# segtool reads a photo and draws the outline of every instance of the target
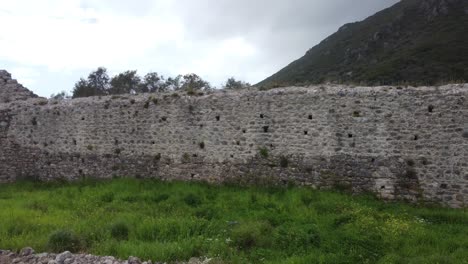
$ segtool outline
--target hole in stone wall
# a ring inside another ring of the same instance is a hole
[[[447,188],[447,184],[442,184],[439,186],[443,189],[446,189]]]
[[[234,158],[234,155],[232,154],[229,156],[232,158]]]
[[[191,176],[192,179],[197,175],[192,173]]]
[[[385,186],[382,186],[379,188],[384,189],[385,189]]]
[[[238,145],[240,145],[240,141],[236,141],[236,145],[240,146]]]
[[[313,118],[312,114],[311,116],[310,114],[308,117],[309,120],[312,120]]]
[[[416,141],[419,140],[419,136],[418,135],[414,135],[414,138],[412,138]]]
[[[373,164],[375,162],[375,158],[372,158],[371,161]]]
[[[349,138],[353,138],[353,134],[350,134],[349,132],[348,137]]]
[[[155,141],[151,141],[151,144],[154,145],[155,145]]]
[[[31,121],[31,122],[33,126],[37,126],[37,118],[35,117],[33,117]]]
[[[267,132],[268,134],[269,126],[263,126],[263,130],[266,134]]]
[[[308,131],[304,131],[304,135],[308,135]]]
[[[246,129],[243,129],[242,132],[245,133],[246,133]]]
[[[116,139],[114,139],[114,144],[117,145],[119,144],[119,141]]]
[[[77,145],[77,143],[76,139],[73,139],[73,145]]]
[[[263,120],[264,116],[263,114],[262,114],[260,114],[260,118],[262,118]]]
[[[82,117],[81,120],[84,121],[85,119],[85,117]]]
[[[81,176],[83,174],[83,170],[79,169],[78,172]]]
[[[216,120],[219,121],[220,121],[220,116],[216,116]]]
[[[167,117],[162,117],[161,120],[163,121],[167,121]]]
[[[429,105],[428,108],[428,112],[431,113],[434,111],[434,106],[433,105]]]
[[[410,166],[414,166],[415,164],[414,160],[410,159],[406,160],[407,165]]]

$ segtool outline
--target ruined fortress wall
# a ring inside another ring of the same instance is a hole
[[[166,179],[249,182],[263,183],[269,181],[284,183],[292,182],[319,187],[332,186],[360,191],[373,191],[386,198],[422,199],[441,202],[454,207],[464,207],[468,202],[468,84],[439,87],[405,88],[387,87],[346,87],[338,86],[302,88],[294,87],[262,91],[253,90],[214,93],[200,96],[165,94],[132,95],[88,98],[58,101],[37,99],[0,104],[0,181],[11,181],[28,178],[47,180],[61,178],[74,180],[84,177],[109,178],[123,176]]]
[[[11,74],[4,70],[0,70],[0,103],[7,103],[12,101],[21,100],[26,100],[30,98],[35,98],[38,96],[27,89],[17,82],[17,80],[11,78]]]

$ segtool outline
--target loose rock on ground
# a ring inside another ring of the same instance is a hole
[[[49,253],[43,253],[37,254],[31,247],[24,248],[18,253],[7,250],[0,250],[0,264],[73,264],[148,264],[161,264],[165,262],[152,262],[151,260],[143,261],[136,257],[131,256],[126,260],[120,260],[110,256],[96,256],[88,254],[73,254],[68,251],[63,252],[59,254]],[[179,264],[207,264],[212,263],[211,259],[206,259],[202,260],[197,258],[192,258],[187,262],[179,262]]]

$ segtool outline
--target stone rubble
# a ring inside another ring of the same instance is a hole
[[[99,264],[162,264],[166,262],[154,262],[150,260],[143,261],[136,257],[131,256],[126,260],[120,260],[110,256],[96,256],[88,254],[73,254],[68,251],[63,252],[59,254],[49,253],[43,253],[37,254],[31,247],[24,248],[18,253],[7,250],[0,250],[0,264]],[[177,264],[208,264],[213,263],[212,259],[206,258],[207,259],[192,258],[187,262],[177,262]]]

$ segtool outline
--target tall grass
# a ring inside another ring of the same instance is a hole
[[[214,186],[198,183],[164,182],[148,180],[118,179],[106,182],[48,183],[20,183],[0,185],[0,248],[17,250],[28,245],[40,251],[62,250],[69,243],[72,250],[102,255],[114,255],[124,259],[131,255],[158,261],[177,261],[199,256],[215,258],[226,263],[468,263],[468,211],[433,207],[418,207],[401,203],[386,203],[369,196],[352,196],[342,193],[314,190],[298,187],[273,188],[224,186]],[[65,241],[63,247],[56,244]]]

